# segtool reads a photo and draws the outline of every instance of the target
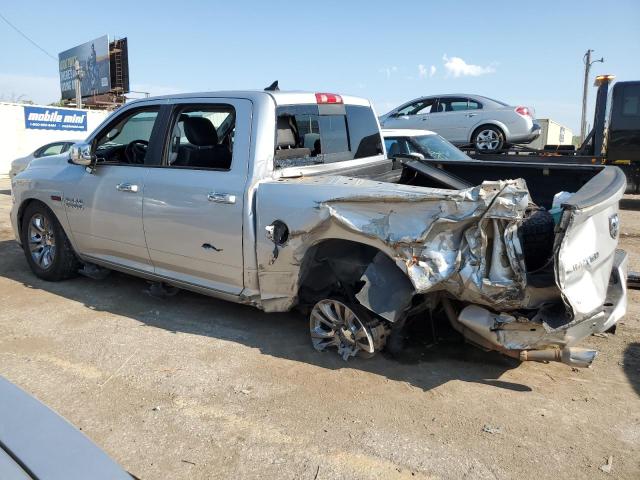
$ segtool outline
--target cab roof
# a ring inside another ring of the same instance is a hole
[[[185,93],[175,94],[138,99],[128,103],[149,102],[156,100],[164,100],[198,98],[245,98],[251,100],[262,100],[267,97],[271,97],[276,105],[309,104],[317,104],[316,94],[320,93],[339,96],[344,104],[348,105],[371,106],[369,100],[360,97],[324,92],[288,91],[241,90],[231,90],[229,91],[218,91]]]

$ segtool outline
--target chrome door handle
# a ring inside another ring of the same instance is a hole
[[[236,196],[231,194],[211,192],[207,194],[208,201],[217,203],[230,204],[236,204]]]
[[[126,192],[137,193],[138,191],[138,185],[133,184],[129,183],[121,183],[116,186],[117,191]]]

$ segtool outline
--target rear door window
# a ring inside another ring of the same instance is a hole
[[[459,97],[446,97],[440,99],[438,107],[438,112],[447,112],[464,111],[468,109],[468,99]]]
[[[482,104],[472,99],[468,99],[468,109],[471,110],[482,109]]]
[[[350,105],[292,105],[277,107],[277,116],[276,148],[274,158],[276,168],[338,162],[383,154],[382,143],[377,122],[370,107]]]

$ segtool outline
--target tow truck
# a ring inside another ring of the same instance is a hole
[[[610,88],[615,76],[608,74],[597,76],[594,84],[597,88],[593,127],[582,143],[578,148],[572,145],[545,145],[543,149],[539,150],[517,145],[497,152],[485,152],[469,146],[462,148],[470,157],[487,162],[508,162],[511,168],[514,163],[520,163],[522,168],[526,168],[525,164],[539,164],[531,167],[540,170],[540,164],[544,164],[543,171],[545,176],[554,177],[553,184],[558,180],[566,186],[575,185],[575,192],[597,171],[601,170],[605,165],[615,165],[623,170],[627,178],[627,193],[631,194],[640,193],[640,81],[627,81],[617,82]],[[473,183],[473,174],[461,175]],[[504,171],[499,164],[495,166],[500,172]],[[486,169],[482,169],[484,179],[486,179]],[[461,173],[455,169],[456,175]]]

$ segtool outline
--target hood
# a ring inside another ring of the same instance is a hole
[[[11,163],[12,168],[21,167],[26,167],[34,158],[32,154],[31,154],[24,157],[21,157],[14,160]]]
[[[53,155],[34,159],[29,163],[29,168],[47,167],[47,166],[63,164],[69,162],[70,157],[68,152],[57,155]]]

